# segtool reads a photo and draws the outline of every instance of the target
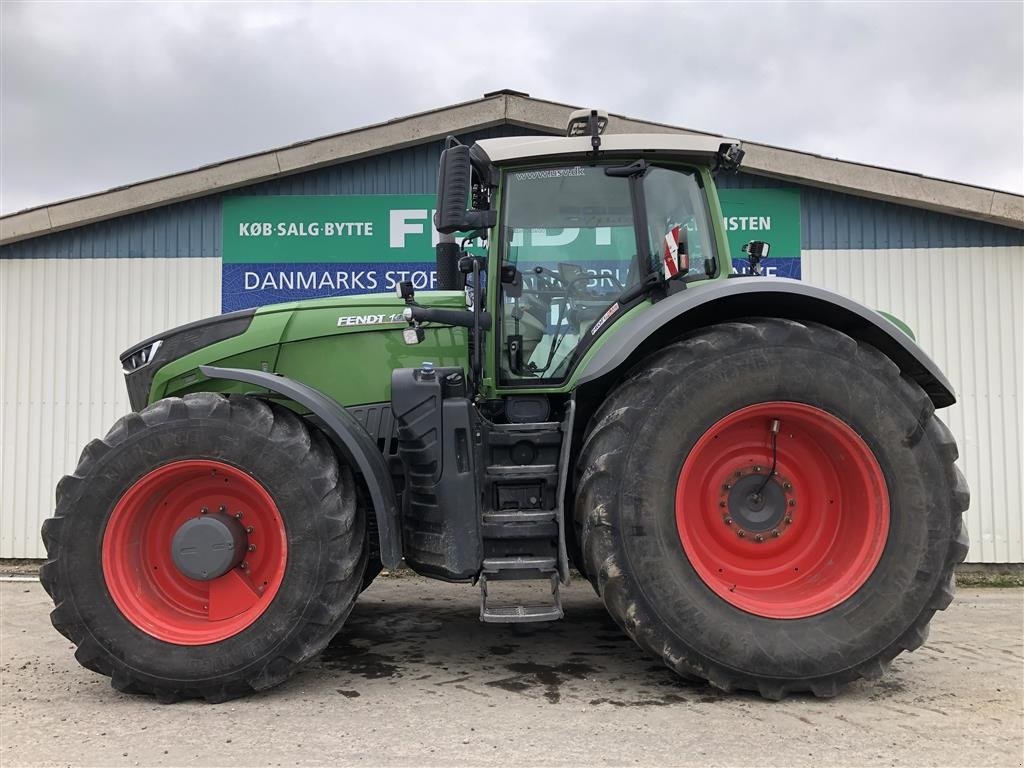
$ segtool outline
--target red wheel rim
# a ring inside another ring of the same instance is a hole
[[[874,571],[886,543],[889,525],[889,501],[885,480],[876,458],[861,437],[847,424],[819,408],[792,402],[768,402],[739,409],[714,424],[697,442],[685,460],[678,479],[675,504],[678,532],[687,558],[706,585],[728,603],[750,613],[770,618],[797,619],[830,610],[854,594]],[[776,472],[760,496],[750,494],[760,488],[772,465],[772,421],[778,420]]]
[[[179,645],[201,645],[225,640],[249,626],[266,610],[279,589],[285,572],[287,545],[283,521],[272,498],[256,479],[231,465],[211,460],[182,460],[159,467],[135,482],[117,502],[107,523],[102,542],[102,566],[107,589],[121,613],[135,626],[155,638]],[[222,508],[245,526],[247,547],[243,562],[215,579],[204,581],[188,578],[177,569],[172,556],[172,540],[180,525],[204,511]]]

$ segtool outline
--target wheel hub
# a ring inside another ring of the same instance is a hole
[[[747,465],[729,473],[721,485],[719,507],[725,524],[734,528],[738,537],[758,544],[769,538],[778,538],[792,522],[796,504],[792,483],[776,471],[766,483],[767,469],[760,465]]]
[[[180,573],[188,578],[203,581],[216,579],[242,563],[248,544],[246,532],[238,518],[221,511],[210,514],[204,509],[199,515],[185,521],[177,530],[172,540],[171,553],[174,564]]]
[[[785,517],[787,506],[786,495],[782,487],[775,478],[768,479],[767,475],[757,474],[749,474],[737,480],[728,493],[727,506],[730,515],[737,525],[749,531],[768,531],[779,526]]]

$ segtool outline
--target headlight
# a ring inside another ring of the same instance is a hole
[[[160,339],[151,344],[138,350],[122,361],[124,374],[130,374],[144,367],[152,361],[162,343]]]

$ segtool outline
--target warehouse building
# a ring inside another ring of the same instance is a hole
[[[431,285],[433,256],[430,218],[439,154],[446,134],[464,141],[521,134],[562,134],[572,107],[502,90],[469,102],[0,217],[0,473],[0,558],[44,557],[38,529],[52,507],[54,485],[75,466],[81,448],[130,409],[116,356],[135,341],[178,324],[232,309],[313,296],[389,290],[397,280],[410,279],[420,288]],[[718,178],[732,248],[755,237],[773,244],[768,272],[821,285],[902,319],[950,379],[960,401],[942,415],[956,435],[973,500],[966,518],[972,542],[969,563],[1024,563],[1024,399],[1024,199],[1019,195],[747,142],[743,172]],[[609,133],[697,132],[612,114]],[[573,236],[566,231],[542,235],[553,238]]]

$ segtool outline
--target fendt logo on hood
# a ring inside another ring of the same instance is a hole
[[[371,314],[369,315],[362,315],[344,316],[338,317],[337,323],[337,327],[375,325],[405,322],[401,314]]]

